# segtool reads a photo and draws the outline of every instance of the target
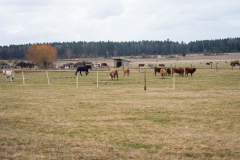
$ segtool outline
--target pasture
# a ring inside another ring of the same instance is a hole
[[[183,77],[175,76],[175,87],[173,91],[173,77],[167,76],[161,80],[160,73],[154,74],[153,69],[141,69],[141,73],[136,69],[130,69],[130,75],[125,77],[122,68],[118,68],[119,74],[118,81],[109,80],[108,70],[98,70],[98,88],[97,84],[97,70],[90,70],[88,75],[78,76],[78,89],[76,85],[75,70],[65,71],[48,71],[50,86],[45,71],[36,71],[28,70],[24,71],[25,85],[23,85],[22,72],[16,72],[14,82],[6,82],[4,76],[0,75],[0,159],[196,159],[240,159],[240,72],[239,67],[234,67],[233,71],[229,65],[217,71],[208,67],[198,64],[197,69],[193,76]],[[147,89],[144,92],[144,75],[142,71],[146,71]]]

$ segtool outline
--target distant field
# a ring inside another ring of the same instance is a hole
[[[230,65],[220,61],[217,72],[215,62],[212,69],[204,64],[188,62],[165,64],[168,66],[173,65],[184,67],[192,65],[197,67],[197,71],[192,76],[184,77],[175,76],[175,87],[173,91],[173,78],[169,76],[162,80],[159,73],[154,77],[153,69],[143,68],[140,73],[138,69],[130,69],[130,77],[124,77],[122,68],[119,68],[119,80],[109,80],[107,68],[99,70],[90,70],[89,76],[78,76],[78,89],[76,83],[75,70],[63,71],[48,71],[50,86],[47,80],[46,71],[24,70],[25,84],[23,86],[22,70],[16,71],[14,83],[6,82],[4,76],[0,75],[0,159],[240,159],[240,70],[237,66],[232,69]],[[144,89],[144,71],[146,71],[147,79],[147,90]],[[97,85],[97,72],[98,71],[98,88]]]
[[[158,58],[142,59],[140,56],[139,59],[129,59],[129,57],[116,57],[114,58],[119,58],[128,60],[133,67],[137,67],[137,66],[139,63],[148,65],[149,64],[160,64],[165,63],[163,64],[168,64],[173,63],[171,64],[178,63],[191,63],[193,64],[203,62],[201,63],[209,62],[211,61],[215,63],[218,62],[225,63],[225,61],[229,61],[228,65],[227,65],[229,68],[230,64],[229,66],[230,61],[236,60],[240,60],[240,53],[231,53],[222,55],[214,56],[205,56],[196,54],[188,55],[185,57],[177,57],[175,54],[176,58],[170,58],[166,59],[165,55],[164,57],[158,56]],[[58,65],[62,65],[68,63],[76,63],[80,61],[86,61],[94,63],[92,64],[97,64],[106,63],[112,67],[114,66],[114,60],[113,62],[114,57],[110,58],[110,59],[97,58],[85,59],[67,60],[63,60],[55,61],[54,64]]]

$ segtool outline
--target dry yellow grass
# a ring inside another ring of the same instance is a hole
[[[108,80],[108,71],[99,71],[99,87],[97,88],[95,69],[86,76],[78,76],[79,83],[76,89],[76,82],[75,71],[63,72],[48,72],[50,79],[50,86],[47,82],[46,72],[24,72],[25,80],[25,86],[23,86],[21,72],[16,73],[14,83],[6,82],[3,76],[0,77],[0,159],[240,159],[240,99],[240,71],[236,66],[234,70],[228,69],[211,70],[203,68],[196,71],[192,77],[175,77],[175,91],[172,87],[173,78],[168,76],[162,80],[159,73],[155,77],[152,69],[147,69],[147,91],[143,90],[143,74],[131,69],[129,77],[123,77],[123,71],[119,69],[119,81]]]

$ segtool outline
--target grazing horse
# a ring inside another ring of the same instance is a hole
[[[184,76],[184,69],[180,67],[178,68],[172,68],[172,77],[175,73],[179,73],[179,76]]]
[[[231,61],[230,64],[232,66],[239,65],[239,61],[237,60],[235,61]]]
[[[165,69],[161,69],[160,72],[162,79],[164,79],[164,77],[165,77],[167,73]]]
[[[86,77],[89,72],[88,71],[89,67],[92,71],[91,65],[88,65],[83,67],[78,67],[76,73],[75,74],[76,76],[78,71],[79,71],[81,75],[82,76],[81,72],[84,71],[86,72]]]
[[[156,76],[157,71],[159,73],[161,69],[165,69],[164,68],[160,68],[156,67],[154,68],[155,76]]]
[[[130,67],[128,67],[124,69],[124,77],[127,72],[127,77],[128,75],[129,77]]]
[[[171,77],[171,69],[170,68],[166,68],[168,69],[166,70],[167,72],[168,77],[170,75]]]
[[[112,69],[109,73],[109,79],[112,79],[113,81],[113,77],[115,81],[115,76],[117,76],[117,81],[118,79],[118,70],[116,69]]]
[[[12,70],[3,70],[3,74],[6,78],[6,81],[13,81],[14,79],[14,71]]]

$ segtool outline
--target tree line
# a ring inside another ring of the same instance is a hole
[[[57,51],[57,58],[62,59],[89,58],[93,58],[104,57],[106,58],[111,57],[128,56],[155,55],[176,55],[176,54],[184,56],[187,54],[197,54],[202,53],[206,55],[214,53],[218,54],[225,53],[236,52],[240,52],[240,38],[225,38],[227,39],[206,40],[192,41],[187,44],[182,41],[181,43],[168,40],[162,41],[139,41],[117,42],[110,41],[88,42],[83,41],[75,42],[61,42],[45,43],[54,47]],[[24,59],[27,50],[32,44],[25,44],[23,45],[18,45],[0,46],[0,59],[10,60],[15,59]]]

